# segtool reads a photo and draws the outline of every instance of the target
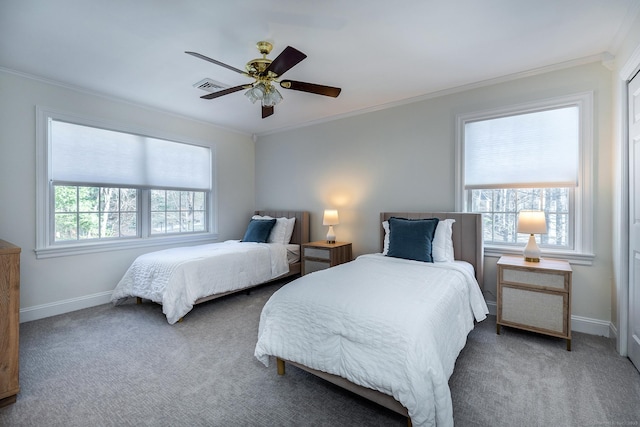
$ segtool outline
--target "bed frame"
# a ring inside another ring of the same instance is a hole
[[[416,213],[382,212],[380,216],[380,223],[392,217],[415,219],[437,218],[442,219],[455,219],[452,229],[452,235],[455,259],[467,261],[474,266],[476,273],[476,279],[483,290],[483,266],[484,262],[482,220],[482,215],[473,213],[425,212]],[[400,414],[407,417],[408,426],[411,427],[411,422],[406,408],[392,396],[372,389],[355,384],[342,377],[313,369],[297,363],[282,359],[276,357],[277,372],[280,376],[285,374],[285,362],[319,377]],[[382,251],[384,240],[384,230],[380,224],[381,236],[380,245]]]

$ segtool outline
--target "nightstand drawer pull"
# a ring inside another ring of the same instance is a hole
[[[513,283],[518,283],[535,286],[549,287],[550,288],[565,289],[565,276],[562,274],[553,274],[540,272],[536,272],[514,269],[503,269],[503,281]]]
[[[330,260],[330,251],[326,249],[313,248],[309,247],[305,247],[304,250],[304,256],[307,257]]]
[[[530,291],[504,286],[502,289],[502,309],[501,321],[514,323],[531,327],[559,333],[566,334],[566,327],[564,320],[566,312],[564,308],[565,302],[564,294],[547,293]]]

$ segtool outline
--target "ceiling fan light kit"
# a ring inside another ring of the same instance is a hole
[[[272,51],[273,45],[266,41],[259,41],[256,46],[263,57],[251,60],[245,65],[246,72],[195,52],[186,51],[186,53],[244,75],[255,80],[252,84],[232,87],[202,96],[203,99],[212,99],[246,89],[245,95],[254,105],[259,99],[261,102],[263,119],[272,115],[274,111],[273,107],[282,101],[283,97],[273,84],[274,82],[279,83],[282,88],[337,98],[341,91],[341,88],[319,85],[317,84],[287,80],[283,81],[278,80],[284,73],[306,58],[305,54],[288,45],[273,61],[265,57]]]

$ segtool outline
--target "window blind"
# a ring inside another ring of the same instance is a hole
[[[113,186],[123,186],[141,188],[151,188],[209,190],[211,186],[211,153],[210,148],[86,126],[50,119],[51,175],[54,182],[99,184]]]
[[[578,106],[565,107],[510,116],[464,123],[464,181],[465,189],[563,187],[574,187],[578,185],[579,140],[580,131]]]

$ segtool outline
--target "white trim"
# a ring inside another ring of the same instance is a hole
[[[137,238],[129,240],[121,240],[100,242],[84,244],[80,243],[76,244],[51,246],[47,248],[38,248],[34,250],[37,259],[42,259],[66,256],[89,254],[130,249],[183,244],[199,244],[212,243],[218,240],[218,233],[207,233],[205,234],[163,236],[143,239]]]
[[[609,337],[610,335],[610,330],[611,322],[597,319],[588,318],[580,316],[572,315],[571,318],[571,330],[577,332],[600,336]]]
[[[346,113],[336,115],[322,119],[307,122],[292,126],[288,126],[263,132],[257,134],[258,139],[263,136],[289,131],[306,127],[370,113],[396,107],[463,92],[471,90],[539,75],[592,63],[608,61],[611,55],[608,51],[602,53],[559,63],[548,66],[533,69],[463,85],[439,90],[418,96]]]
[[[58,301],[50,303],[20,309],[20,323],[46,318],[75,311],[109,303],[111,299],[112,291],[107,291],[81,297]]]
[[[593,114],[593,91],[580,93],[491,109],[457,114],[455,120],[455,142],[456,168],[454,176],[455,182],[455,211],[466,212],[466,192],[463,187],[464,179],[464,126],[467,121],[485,119],[545,109],[571,105],[577,105],[580,110],[580,134],[581,132],[579,155],[579,179],[580,185],[575,189],[574,224],[574,230],[579,231],[574,233],[573,240],[576,255],[591,254],[593,250],[593,193],[594,189],[593,176],[593,129],[594,125]],[[575,208],[579,205],[579,210]]]
[[[591,253],[579,253],[571,251],[563,251],[559,250],[555,251],[541,248],[541,257],[544,258],[559,259],[568,261],[571,265],[579,265],[592,266],[595,255]],[[523,246],[509,246],[511,247],[501,246],[490,247],[484,246],[484,256],[490,258],[499,258],[503,255],[515,255],[519,256],[523,255]]]
[[[609,334],[608,336],[612,338],[618,338],[618,331],[613,322],[610,322],[609,329]]]
[[[36,247],[35,251],[37,259],[143,247],[159,246],[169,244],[194,243],[210,242],[218,238],[217,168],[217,145],[213,142],[198,141],[173,134],[151,130],[124,123],[117,123],[47,107],[36,105]],[[51,239],[53,227],[51,216],[53,202],[49,188],[49,182],[51,163],[48,133],[48,122],[49,118],[101,128],[189,144],[208,148],[210,152],[212,173],[208,201],[207,232],[200,233],[150,237],[68,244],[52,244]]]
[[[122,103],[149,111],[168,115],[173,117],[198,123],[208,126],[212,126],[224,131],[245,136],[251,136],[251,133],[228,127],[209,121],[196,118],[183,114],[130,100],[102,92],[85,88],[75,85],[66,83],[11,69],[0,66],[0,72],[14,75],[23,78],[58,87],[91,96],[99,97],[106,100],[114,102]],[[595,62],[595,58],[594,60],[590,62]]]
[[[602,320],[589,318],[580,316],[572,315],[571,318],[571,330],[573,331],[592,335],[608,337],[615,336],[615,328],[613,323]],[[495,301],[486,301],[490,315],[497,316],[497,305]]]
[[[620,256],[618,269],[616,289],[617,297],[617,350],[620,355],[627,356],[628,352],[629,312],[630,307],[629,290],[629,242],[628,238],[629,232],[629,200],[628,196],[629,188],[629,171],[628,166],[629,162],[628,139],[628,95],[627,83],[640,68],[640,44],[636,48],[627,61],[621,68],[618,74],[617,87],[620,102],[619,109],[620,115],[619,120],[618,145],[620,168],[618,193],[619,201],[619,218],[614,218],[614,228],[617,220],[618,229],[613,238],[613,244],[617,246]]]

